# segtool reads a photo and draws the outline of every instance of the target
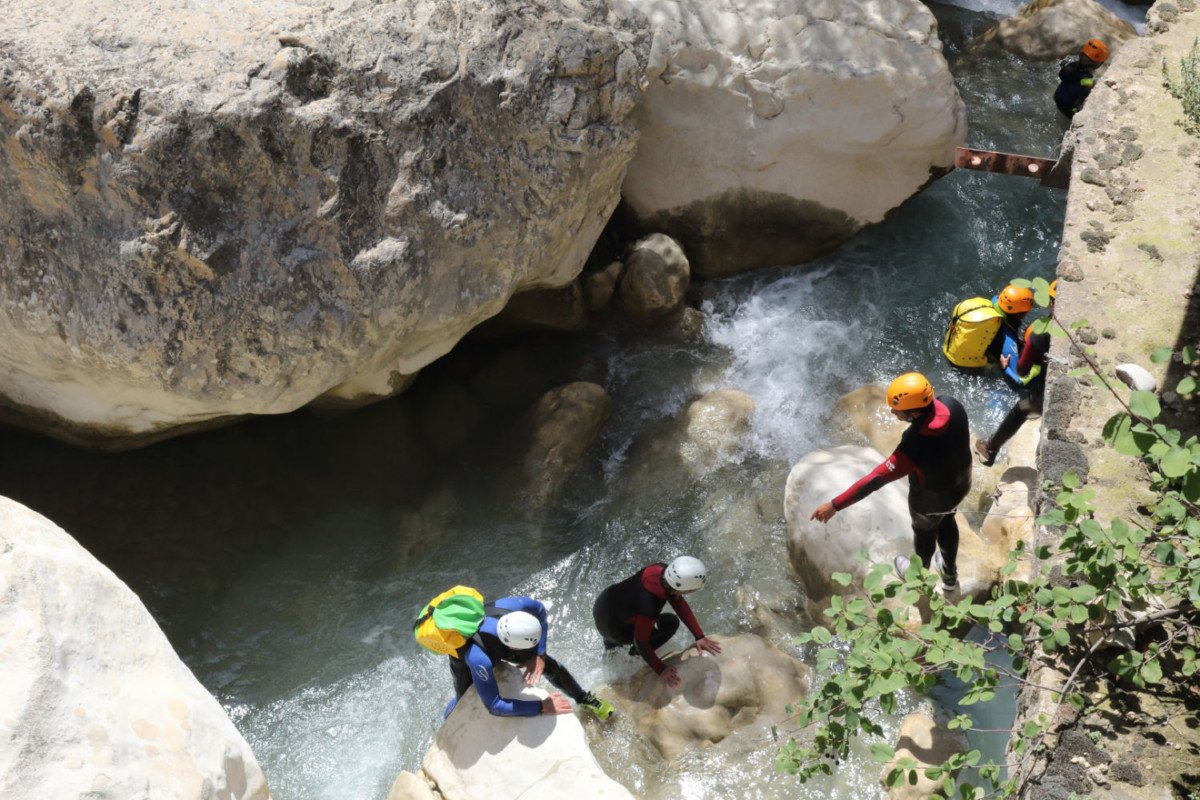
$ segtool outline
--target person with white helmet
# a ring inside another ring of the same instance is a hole
[[[484,705],[492,714],[500,716],[528,716],[569,713],[572,709],[562,693],[556,691],[542,701],[505,698],[501,696],[494,672],[495,665],[501,661],[520,666],[524,672],[526,684],[532,686],[544,675],[550,683],[600,719],[605,721],[613,712],[612,705],[584,690],[566,668],[546,652],[547,614],[543,604],[531,598],[516,596],[498,599],[486,607],[486,615],[479,629],[450,661],[456,696],[447,707],[444,716],[448,716],[464,693],[474,684]]]
[[[668,563],[651,564],[628,578],[605,589],[596,600],[593,609],[595,623],[603,638],[606,650],[631,644],[630,654],[639,654],[669,687],[678,686],[681,680],[675,667],[667,668],[655,651],[672,637],[679,627],[681,618],[695,638],[698,652],[720,654],[720,644],[705,636],[683,595],[704,587],[707,570],[701,560],[688,556],[681,556]],[[661,612],[668,602],[678,615]]]

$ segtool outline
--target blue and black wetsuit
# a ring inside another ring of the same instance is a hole
[[[1092,66],[1083,64],[1078,55],[1077,57],[1064,59],[1060,64],[1059,78],[1060,83],[1054,94],[1054,101],[1060,111],[1069,118],[1079,111],[1092,90],[1095,80],[1091,71]]]
[[[1033,333],[1031,329],[1027,329],[1021,355],[1016,367],[1020,383],[1021,398],[1009,411],[991,438],[984,441],[984,448],[989,452],[984,464],[990,466],[999,450],[1020,428],[1028,418],[1044,411],[1045,373],[1051,338],[1049,332]]]
[[[581,702],[587,695],[566,668],[545,653],[548,627],[546,609],[540,602],[527,597],[508,597],[497,600],[487,607],[487,615],[479,631],[459,652],[458,656],[449,659],[455,686],[455,699],[446,707],[445,715],[449,714],[458,700],[473,684],[486,708],[493,714],[501,716],[535,716],[542,712],[541,700],[523,699],[508,699],[501,696],[494,672],[494,665],[502,661],[517,665],[523,664],[537,654],[544,658],[544,675],[550,683],[577,702]],[[511,611],[524,611],[536,617],[541,624],[542,634],[536,647],[523,650],[515,650],[504,645],[498,637],[496,627],[498,619]]]

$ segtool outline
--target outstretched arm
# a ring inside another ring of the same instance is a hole
[[[860,479],[833,500],[823,504],[814,511],[810,518],[824,523],[833,517],[837,512],[859,501],[887,484],[916,471],[916,466],[905,454],[896,451],[869,473]]]

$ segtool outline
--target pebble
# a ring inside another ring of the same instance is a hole
[[[1115,373],[1127,386],[1139,391],[1156,391],[1157,383],[1153,376],[1145,369],[1137,364],[1129,363],[1122,363],[1115,368]]]

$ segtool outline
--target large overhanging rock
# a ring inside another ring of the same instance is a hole
[[[299,0],[224,3],[14,0],[5,4],[0,71],[0,399],[27,423],[77,439],[129,442],[216,418],[289,411],[313,401],[351,405],[387,396],[481,321],[500,311],[514,291],[568,284],[578,271],[615,205],[637,134],[630,115],[639,95],[648,41],[627,15],[610,22],[603,4],[512,0],[340,4],[335,10]]]
[[[269,800],[265,778],[248,746],[220,706],[179,659],[162,632],[133,592],[62,530],[43,517],[13,501],[0,497],[0,582],[4,598],[0,606],[0,698],[5,734],[0,743],[0,796],[7,798],[171,798],[175,800]]]
[[[917,0],[782,0],[766,3],[743,0],[630,0],[650,18],[654,38],[649,75],[652,81],[636,112],[642,139],[623,185],[623,196],[645,229],[664,231],[681,242],[698,276],[717,276],[761,266],[806,261],[836,246],[866,224],[877,222],[953,161],[955,147],[966,139],[965,111],[942,53],[932,12]]]
[[[534,717],[501,717],[490,714],[473,689],[467,691],[438,732],[435,742],[424,758],[420,776],[403,772],[393,787],[388,800],[424,800],[434,796],[431,786],[446,800],[630,800],[634,797],[624,787],[603,773],[593,756],[576,715],[541,715]],[[517,670],[501,669],[497,674],[504,697],[546,697],[545,691],[525,688]]]
[[[1018,13],[1000,22],[982,35],[973,44],[973,48],[989,44],[997,45],[1022,57],[1037,60],[1056,60],[1075,53],[1084,42],[1092,38],[1102,39],[1109,47],[1112,54],[1122,42],[1137,36],[1136,28],[1093,0],[1034,0],[1021,8]]]

